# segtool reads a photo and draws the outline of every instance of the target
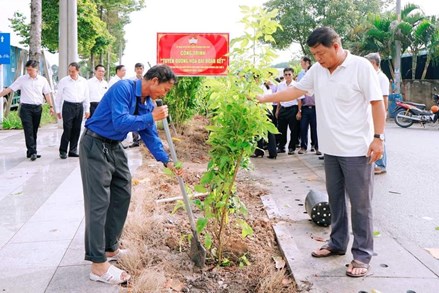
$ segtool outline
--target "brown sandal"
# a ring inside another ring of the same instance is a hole
[[[328,252],[329,253],[319,254],[315,251],[312,252],[311,255],[316,258],[320,258],[332,256],[337,255],[345,255],[345,251],[335,250],[331,248],[328,244],[326,244],[322,246],[318,251],[327,250]]]
[[[347,276],[356,278],[359,277],[363,277],[367,275],[369,271],[370,265],[368,264],[366,264],[356,260],[352,260],[350,264],[350,266],[352,266],[351,270],[358,268],[363,269],[365,270],[362,273],[358,274],[353,274],[352,271],[348,271],[347,269],[346,274]]]

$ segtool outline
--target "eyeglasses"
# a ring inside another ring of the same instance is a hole
[[[285,76],[291,76],[293,74],[291,73],[284,73]]]

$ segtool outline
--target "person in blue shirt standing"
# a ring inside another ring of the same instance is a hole
[[[155,122],[166,118],[168,114],[167,106],[155,107],[153,101],[166,95],[178,80],[170,67],[166,65],[156,65],[147,71],[142,80],[123,80],[115,84],[106,92],[94,114],[85,124],[85,130],[81,138],[80,147],[80,165],[84,196],[85,214],[85,259],[92,262],[90,280],[113,284],[119,284],[127,282],[131,277],[128,273],[110,264],[109,261],[117,259],[127,251],[119,248],[119,241],[127,215],[131,196],[131,177],[126,154],[121,143],[126,137],[129,132],[137,131],[153,156],[176,174],[181,174],[182,170],[176,170],[164,149],[156,128]]]

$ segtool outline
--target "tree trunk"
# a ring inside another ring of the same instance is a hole
[[[421,80],[425,79],[425,77],[427,73],[428,68],[431,61],[431,54],[429,53],[427,53],[427,57],[425,65],[423,71],[421,78]]]
[[[29,55],[29,59],[39,61],[41,56],[41,38],[42,16],[42,0],[31,0],[31,23],[30,34]]]
[[[412,53],[412,80],[415,80],[416,76],[417,59],[417,53],[418,52],[414,51]]]

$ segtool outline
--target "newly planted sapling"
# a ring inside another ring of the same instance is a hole
[[[268,132],[277,133],[276,129],[267,116],[268,106],[257,103],[255,96],[263,92],[261,88],[263,81],[268,80],[274,74],[278,72],[269,67],[275,56],[273,49],[260,41],[273,41],[272,35],[280,26],[274,19],[278,11],[268,11],[259,7],[250,7],[242,6],[241,10],[245,16],[241,22],[245,25],[245,35],[231,41],[232,47],[230,57],[231,62],[228,75],[224,78],[207,80],[205,84],[210,90],[209,109],[211,125],[207,128],[210,132],[208,143],[210,145],[208,170],[201,179],[201,184],[207,187],[208,194],[203,203],[198,206],[203,209],[204,217],[198,219],[197,230],[204,230],[205,238],[210,244],[205,247],[211,247],[212,256],[216,258],[218,264],[224,265],[229,263],[229,259],[223,254],[224,244],[230,234],[228,230],[237,225],[241,230],[243,239],[254,232],[244,219],[247,211],[244,205],[237,196],[237,190],[236,181],[238,172],[242,168],[248,169],[250,165],[250,156],[254,151],[260,138],[267,138]]]

